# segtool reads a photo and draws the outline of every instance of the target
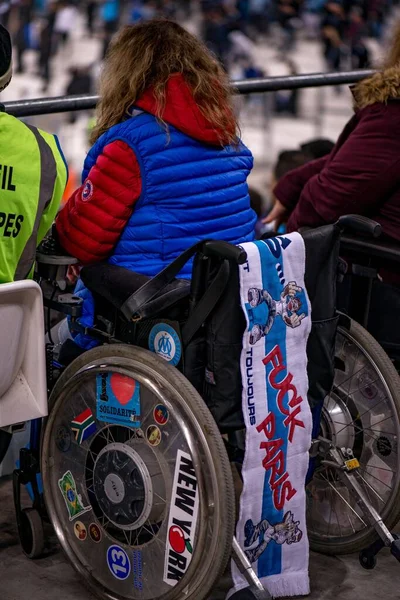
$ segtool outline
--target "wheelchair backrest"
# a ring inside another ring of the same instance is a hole
[[[46,368],[42,292],[40,288],[34,281],[21,281],[12,283],[0,285],[0,427],[6,426],[47,415]]]

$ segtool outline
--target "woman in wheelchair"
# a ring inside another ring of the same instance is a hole
[[[57,219],[56,225],[60,242],[66,251],[85,265],[105,261],[147,276],[154,276],[192,244],[202,239],[213,238],[236,244],[252,240],[256,216],[251,209],[246,180],[254,162],[251,153],[238,138],[237,125],[231,104],[231,94],[226,73],[201,42],[174,22],[154,21],[122,29],[112,45],[106,60],[101,82],[97,124],[92,135],[93,146],[85,162],[82,178],[84,183],[71,197]],[[75,293],[85,298],[85,324],[92,325],[92,312],[89,293],[80,282]],[[94,345],[86,338],[79,336],[74,340],[85,348]],[[190,278],[192,263],[188,263],[179,276]]]

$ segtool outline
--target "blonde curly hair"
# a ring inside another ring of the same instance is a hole
[[[100,85],[100,99],[97,109],[97,122],[92,132],[90,142],[94,143],[105,131],[125,118],[131,106],[139,100],[145,90],[152,89],[156,102],[156,117],[167,126],[163,121],[166,99],[166,88],[168,80],[174,74],[180,73],[191,91],[194,99],[202,114],[213,126],[220,140],[221,145],[236,144],[238,127],[231,103],[232,90],[226,73],[218,61],[208,50],[202,42],[175,22],[164,20],[155,20],[122,28],[110,45],[103,68]]]

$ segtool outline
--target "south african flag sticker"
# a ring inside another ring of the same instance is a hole
[[[87,439],[96,432],[97,429],[94,417],[92,411],[88,408],[74,419],[71,423],[71,429],[74,434],[76,442],[80,445]]]

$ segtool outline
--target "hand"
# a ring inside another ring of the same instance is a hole
[[[292,313],[291,317],[287,315],[283,318],[287,326],[292,328],[296,328],[300,326],[302,321],[305,317],[306,315],[303,313],[299,315],[295,314],[297,313]]]
[[[73,264],[75,265],[69,265],[66,276],[69,283],[74,285],[77,281],[80,275],[81,265],[77,264]]]
[[[274,205],[267,217],[262,220],[263,223],[270,223],[275,222],[275,229],[277,230],[281,224],[285,221],[289,213],[285,206],[278,200],[276,200]]]
[[[287,297],[285,296],[293,297],[298,293],[302,293],[302,288],[298,286],[297,286],[296,282],[289,282],[285,287],[282,293],[282,297]]]

